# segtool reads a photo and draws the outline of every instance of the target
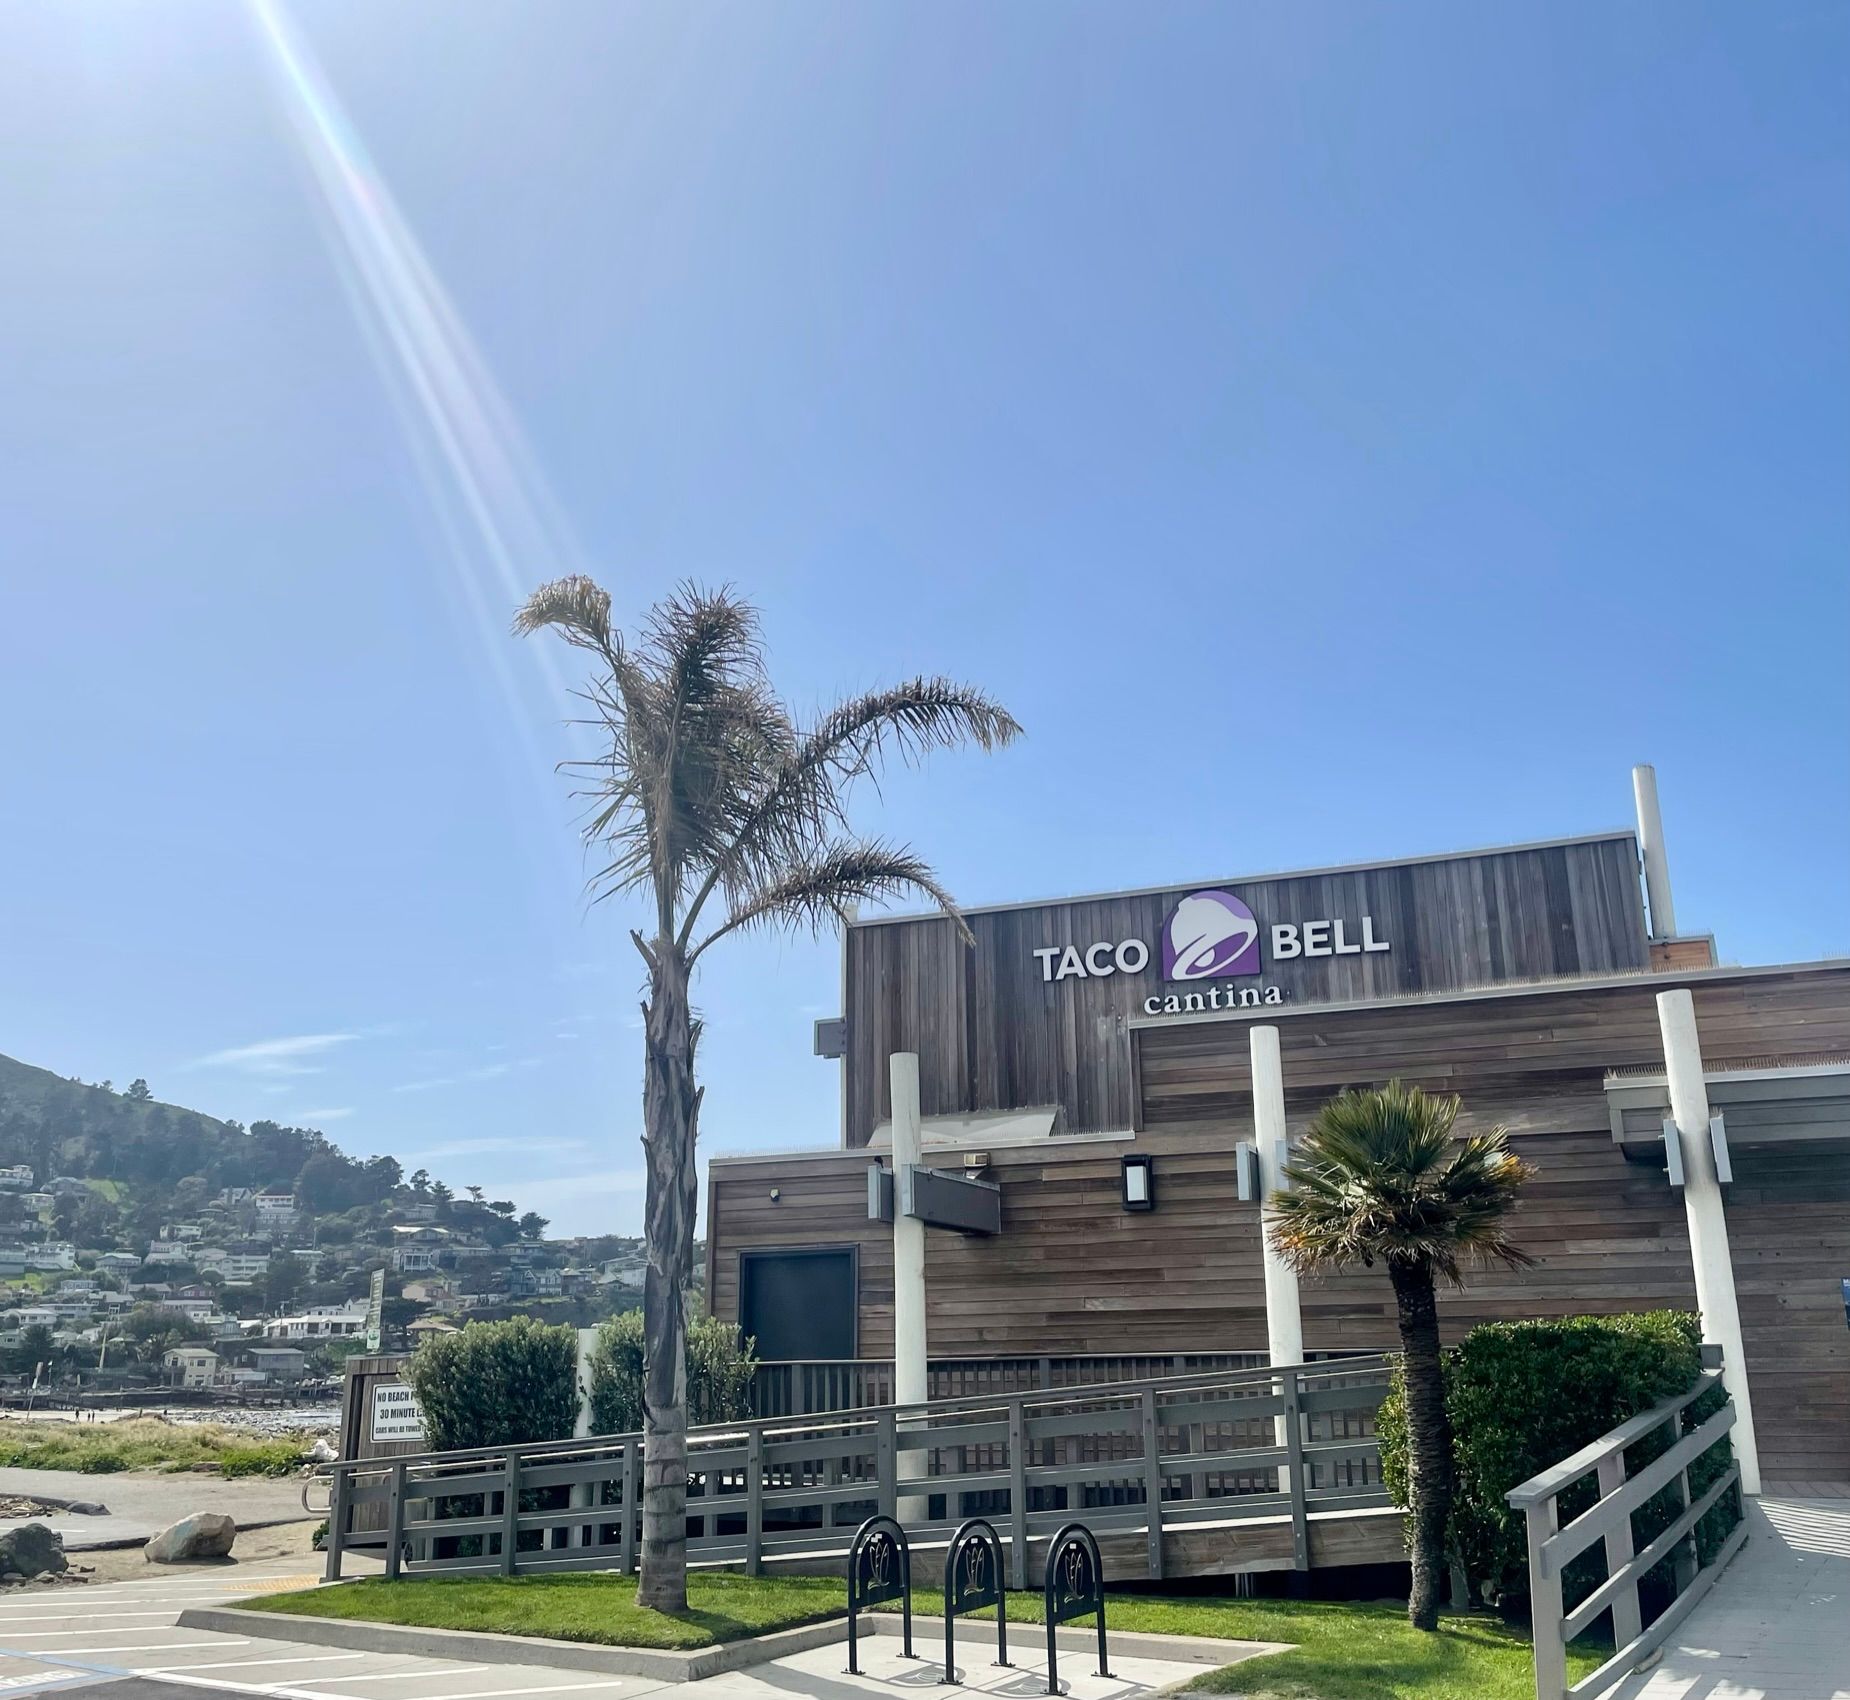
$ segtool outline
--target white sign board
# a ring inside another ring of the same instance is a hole
[[[411,1388],[401,1383],[381,1382],[374,1385],[370,1436],[374,1442],[407,1442],[426,1443],[421,1410]]]

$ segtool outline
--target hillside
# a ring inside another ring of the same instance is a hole
[[[183,1342],[209,1346],[211,1385],[250,1388],[269,1373],[249,1352],[271,1340],[303,1341],[315,1368],[328,1369],[364,1335],[366,1296],[376,1271],[385,1270],[387,1344],[406,1343],[405,1327],[420,1318],[525,1312],[582,1325],[636,1301],[642,1261],[638,1242],[622,1237],[548,1242],[546,1219],[469,1186],[463,1198],[421,1168],[408,1176],[394,1156],[351,1157],[318,1130],[259,1120],[247,1127],[154,1099],[141,1080],[118,1093],[0,1055],[0,1281],[0,1371],[23,1372],[46,1362],[63,1377],[96,1378],[84,1365],[106,1357],[114,1373],[187,1373],[171,1356]]]

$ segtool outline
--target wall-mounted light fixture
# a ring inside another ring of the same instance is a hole
[[[1134,1212],[1154,1210],[1154,1184],[1153,1161],[1149,1155],[1126,1155],[1121,1162],[1122,1208]]]

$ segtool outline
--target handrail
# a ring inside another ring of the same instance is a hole
[[[1556,1495],[1612,1455],[1625,1450],[1664,1425],[1667,1420],[1723,1381],[1719,1370],[1704,1372],[1690,1389],[1632,1417],[1562,1461],[1535,1475],[1508,1493],[1505,1500],[1513,1509],[1523,1509],[1544,1497]]]
[[[1691,1496],[1689,1468],[1726,1439],[1737,1417],[1731,1399],[1686,1434],[1684,1413],[1696,1400],[1724,1385],[1719,1367],[1707,1368],[1688,1389],[1631,1418],[1508,1492],[1505,1503],[1525,1516],[1537,1700],[1580,1700],[1602,1692],[1660,1646],[1707,1592],[1746,1537],[1746,1522],[1739,1518],[1709,1563],[1702,1564],[1694,1536],[1698,1522],[1740,1481],[1739,1464],[1733,1464],[1696,1499]],[[1571,1686],[1566,1679],[1566,1647],[1606,1612],[1611,1613],[1615,1653]],[[1569,1562],[1597,1543],[1603,1543],[1607,1576],[1569,1611],[1565,1605],[1562,1576]],[[1654,1496],[1674,1485],[1677,1497],[1677,1515],[1641,1552],[1634,1552],[1633,1515]],[[1672,1603],[1647,1626],[1642,1623],[1639,1583],[1667,1558],[1674,1561],[1677,1591]],[[1599,1490],[1594,1503],[1563,1527],[1560,1523],[1559,1495],[1596,1470]],[[1672,1444],[1635,1474],[1628,1473],[1626,1449],[1668,1427]],[[1719,1362],[1710,1348],[1704,1347],[1704,1364]]]
[[[753,1427],[768,1429],[778,1425],[807,1432],[823,1426],[875,1422],[880,1411],[891,1410],[898,1418],[916,1421],[931,1414],[1004,1408],[1015,1399],[1038,1405],[1049,1403],[1096,1403],[1104,1399],[1141,1396],[1144,1391],[1188,1391],[1201,1387],[1272,1382],[1280,1369],[1263,1367],[1231,1369],[1055,1388],[1008,1390],[943,1399],[738,1419],[688,1428],[687,1443],[746,1434]],[[523,1454],[529,1458],[567,1456],[580,1452],[616,1449],[645,1438],[641,1430],[522,1444]],[[1388,1355],[1375,1353],[1287,1366],[1305,1378],[1370,1374],[1388,1368]],[[402,1455],[405,1462],[418,1468],[500,1458],[508,1448],[499,1445]],[[332,1467],[343,1470],[388,1463],[387,1459],[343,1459]]]
[[[909,1404],[704,1425],[690,1435],[689,1551],[694,1562],[742,1564],[749,1574],[769,1561],[824,1560],[843,1551],[853,1522],[917,1499],[928,1539],[946,1538],[959,1518],[987,1513],[1004,1531],[1016,1586],[1025,1586],[1029,1545],[1078,1510],[1100,1531],[1142,1536],[1138,1572],[1162,1578],[1166,1532],[1254,1520],[1289,1523],[1293,1567],[1310,1567],[1312,1516],[1386,1507],[1372,1422],[1387,1380],[1386,1360],[1372,1355],[1255,1371],[1242,1368],[1071,1388],[1020,1390]],[[633,1434],[343,1461],[330,1470],[328,1578],[339,1579],[342,1550],[384,1548],[388,1574],[634,1567],[643,1437]]]

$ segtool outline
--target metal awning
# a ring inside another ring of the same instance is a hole
[[[1061,1106],[1050,1106],[1017,1111],[997,1111],[949,1116],[930,1116],[921,1118],[922,1146],[925,1151],[953,1149],[986,1150],[1030,1144],[1053,1137],[1064,1118]],[[891,1146],[891,1119],[876,1124],[868,1144],[871,1150],[889,1150]]]
[[[1731,1149],[1850,1149],[1850,1057],[1772,1060],[1704,1072],[1711,1112],[1725,1116],[1727,1144]],[[1668,1083],[1662,1071],[1612,1071],[1603,1082],[1613,1138],[1628,1158],[1659,1162],[1664,1161],[1664,1123],[1669,1111]]]

